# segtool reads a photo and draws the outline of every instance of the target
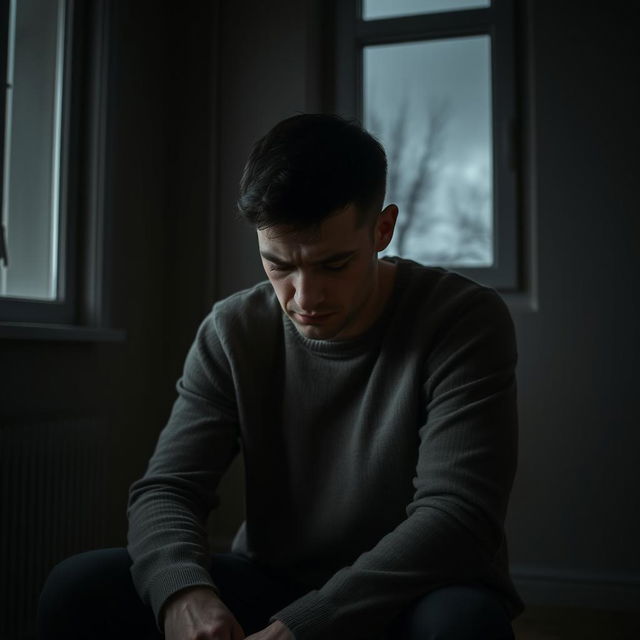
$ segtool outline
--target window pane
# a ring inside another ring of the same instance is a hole
[[[60,140],[61,126],[64,26],[64,0],[14,0],[11,4],[8,55],[3,190],[3,223],[5,227],[9,261],[9,268],[1,267],[0,295],[50,300],[57,297],[59,217]]]
[[[394,239],[386,253],[400,255],[428,264],[474,267],[487,267],[493,264],[493,219],[490,37],[485,35],[402,44],[372,46],[364,48],[364,124],[385,146],[389,162],[389,173],[387,202],[395,202],[401,210]]]
[[[362,9],[363,19],[368,20],[440,12],[477,8],[485,8],[490,6],[490,0],[363,0]]]

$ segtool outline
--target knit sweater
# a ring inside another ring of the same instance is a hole
[[[178,397],[143,478],[131,485],[129,551],[133,559],[132,574],[137,590],[158,616],[164,602],[176,591],[198,585],[212,586],[205,528],[206,516],[215,505],[217,484],[234,457],[242,449],[246,472],[246,517],[232,548],[309,590],[305,595],[274,615],[288,626],[298,640],[377,638],[382,628],[415,599],[440,586],[457,583],[482,584],[496,589],[514,616],[522,606],[510,580],[503,524],[516,465],[517,425],[515,374],[516,350],[512,320],[497,292],[450,272],[395,258],[397,266],[394,288],[382,314],[364,334],[344,342],[306,339],[282,312],[270,284],[266,282],[216,303],[198,330],[177,386]]]

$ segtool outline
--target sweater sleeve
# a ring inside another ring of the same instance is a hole
[[[319,589],[310,592],[274,615],[288,626],[299,640],[373,638],[413,601],[440,586],[464,582],[491,584],[496,572],[496,559],[503,551],[503,523],[515,471],[517,450],[517,419],[515,378],[516,350],[513,325],[506,306],[493,290],[481,289],[460,309],[441,323],[442,329],[426,355],[422,384],[426,419],[419,429],[419,448],[413,498],[406,508],[406,518],[351,564],[338,571]],[[393,452],[389,452],[391,470],[393,466]]]
[[[144,476],[131,486],[128,509],[129,524],[128,550],[133,560],[131,571],[135,586],[143,601],[151,605],[159,625],[162,606],[171,595],[187,587],[208,586],[215,588],[208,570],[210,559],[205,526],[208,514],[217,503],[216,491],[219,480],[239,450],[236,406],[232,381],[225,355],[215,328],[213,312],[203,323],[187,356],[182,377],[177,384],[178,395],[167,423],[161,434]]]

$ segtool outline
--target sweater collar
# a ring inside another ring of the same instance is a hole
[[[401,292],[405,287],[410,274],[409,262],[396,257],[384,257],[383,260],[396,264],[396,271],[392,291],[382,312],[371,326],[359,336],[345,340],[319,340],[307,338],[299,333],[294,324],[287,315],[283,313],[285,331],[307,350],[321,356],[340,359],[354,356],[369,350],[378,343],[398,302]]]

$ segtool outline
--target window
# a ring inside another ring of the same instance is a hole
[[[5,250],[4,263],[0,268],[0,295],[38,300],[54,300],[58,297],[59,265],[59,235],[64,223],[60,218],[62,100],[64,81],[65,5],[64,0],[14,0],[10,5],[7,38],[2,217]],[[11,245],[13,260],[8,264],[8,245]]]
[[[0,0],[0,73],[5,75],[6,94],[0,104],[0,188],[2,208],[0,231],[0,320],[3,324],[2,335],[16,336],[15,326],[7,334],[6,327],[13,323],[35,323],[73,327],[100,327],[105,325],[102,265],[105,220],[103,210],[104,196],[106,141],[108,0]]]
[[[71,17],[67,0],[11,0],[3,4],[3,69],[6,79],[3,105],[4,117],[2,154],[2,244],[4,249],[0,266],[0,297],[3,317],[16,320],[71,321],[74,302],[73,277],[65,277],[73,272],[73,254],[66,240],[73,224],[72,215],[64,188],[68,173],[70,86]]]
[[[427,264],[448,267],[503,290],[515,290],[519,284],[517,202],[514,138],[516,114],[512,1],[506,0],[353,0],[337,3],[336,102],[339,113],[358,118],[384,145],[389,158],[388,201],[399,205],[400,212],[394,240],[387,251]]]

